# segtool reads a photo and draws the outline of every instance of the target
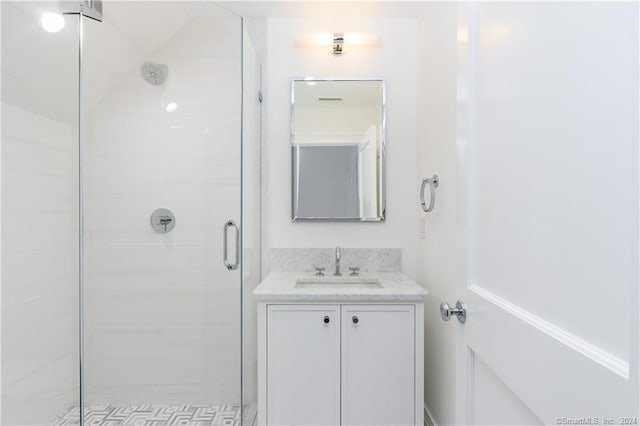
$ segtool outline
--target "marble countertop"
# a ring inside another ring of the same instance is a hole
[[[377,278],[382,284],[382,288],[357,288],[345,286],[344,288],[334,285],[323,288],[300,288],[295,286],[299,278],[313,280],[318,278],[314,273],[306,272],[272,272],[260,283],[253,292],[254,297],[260,301],[297,301],[301,302],[316,301],[329,301],[333,302],[346,301],[361,301],[418,302],[424,300],[428,292],[414,281],[402,273],[394,272],[378,272],[362,273],[356,278],[367,279]],[[345,274],[344,279],[348,280],[353,278]],[[324,278],[333,278],[329,273]]]

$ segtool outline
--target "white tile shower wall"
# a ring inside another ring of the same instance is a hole
[[[47,424],[77,402],[77,208],[77,142],[74,126],[4,103],[2,107],[2,338],[2,424]]]
[[[240,220],[240,83],[240,19],[204,16],[187,22],[154,52],[147,52],[147,57],[169,66],[168,78],[162,86],[153,86],[144,81],[138,72],[143,58],[131,60],[128,74],[89,111],[87,121],[85,184],[85,273],[86,399],[89,404],[187,404],[240,403],[240,304],[239,271],[228,271],[222,264],[222,229],[226,219]],[[155,234],[149,223],[151,211],[161,207],[172,209],[177,226],[168,234]],[[104,37],[105,22],[87,27],[86,44],[90,45],[92,38]],[[175,101],[179,109],[168,114],[162,106]]]
[[[269,250],[269,264],[271,272],[314,272],[314,266],[325,267],[327,272],[332,271],[335,265],[335,248],[277,248]],[[361,272],[401,272],[401,249],[372,249],[350,248],[341,248],[341,267],[344,274],[348,273],[348,267],[359,267]]]
[[[384,246],[402,248],[402,271],[413,278],[416,270],[415,239],[417,194],[415,153],[416,147],[417,20],[408,18],[372,18],[336,16],[330,19],[271,18],[267,20],[267,52],[265,60],[265,113],[263,193],[263,248],[333,247],[338,246],[373,248]],[[290,78],[303,76],[326,77],[381,77],[385,79],[387,92],[387,220],[381,223],[315,223],[291,222],[290,100]],[[303,34],[328,31],[356,31],[376,33],[382,38],[382,46],[374,48],[358,47],[349,48],[341,58],[331,55],[328,48],[295,48],[295,38]]]

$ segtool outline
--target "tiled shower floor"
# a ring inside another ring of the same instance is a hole
[[[239,405],[184,405],[180,406],[160,405],[93,405],[85,408],[85,425],[113,426],[118,425],[152,426],[177,425],[228,425],[241,426]],[[79,425],[79,407],[73,407],[63,415],[51,424],[57,426]],[[251,407],[245,410],[245,419],[252,419],[244,424],[252,425],[255,415],[255,411]]]

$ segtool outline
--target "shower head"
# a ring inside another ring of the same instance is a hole
[[[164,64],[159,64],[149,61],[142,63],[141,70],[141,74],[145,81],[152,85],[156,86],[160,85],[164,83],[167,77],[168,73],[168,66]]]

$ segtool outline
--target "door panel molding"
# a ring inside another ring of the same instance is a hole
[[[472,309],[467,322],[459,329],[462,341],[488,364],[495,373],[530,410],[546,424],[555,424],[558,417],[577,418],[593,415],[600,416],[624,416],[633,402],[632,381],[626,379],[562,342],[503,309],[496,309],[494,303],[469,291],[467,303]],[[467,399],[473,400],[473,395],[466,394]]]
[[[494,425],[541,425],[545,423],[535,415],[501,378],[497,376],[495,370],[470,348],[468,348],[469,374],[469,387],[470,393],[467,424]]]
[[[475,389],[475,354],[472,348],[467,346],[466,357],[466,425],[475,425],[475,413],[474,409],[475,405],[474,391]]]
[[[623,378],[628,380],[630,376],[629,367],[629,363],[569,332],[529,312],[485,289],[477,285],[471,285],[469,290],[524,322],[540,331],[550,337],[565,345],[604,367]]]

